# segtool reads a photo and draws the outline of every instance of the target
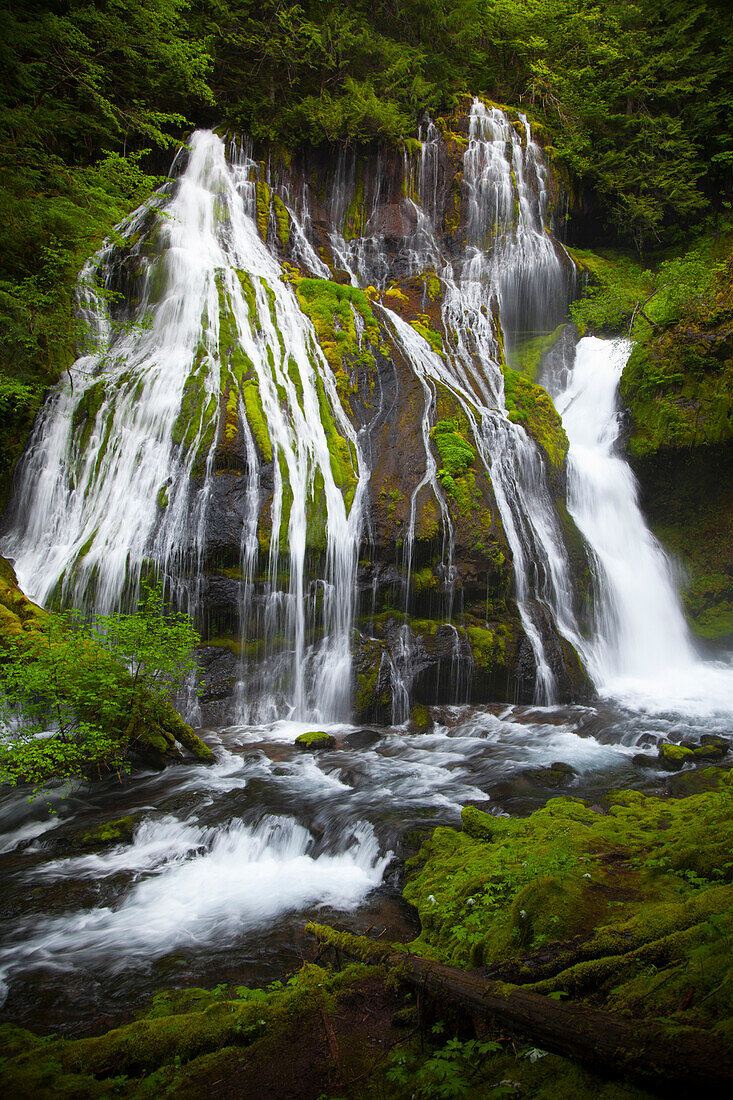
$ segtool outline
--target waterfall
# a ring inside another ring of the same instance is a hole
[[[701,660],[690,639],[673,578],[670,561],[649,530],[639,507],[637,486],[632,471],[618,449],[621,420],[617,388],[632,345],[626,340],[613,341],[587,337],[578,342],[574,365],[563,390],[555,399],[570,442],[568,478],[568,507],[594,554],[596,588],[592,636],[583,648],[587,666],[601,692],[658,709],[692,710],[703,714],[721,704],[729,708],[733,684],[731,669]]]
[[[98,348],[75,363],[70,377],[59,384],[37,425],[24,460],[12,525],[1,546],[14,561],[22,588],[42,604],[55,597],[72,606],[106,611],[135,596],[141,573],[152,565],[166,576],[195,615],[198,611],[216,440],[243,432],[247,469],[241,503],[245,602],[251,603],[257,521],[262,504],[257,466],[274,458],[269,540],[269,593],[264,607],[244,606],[241,619],[264,637],[265,672],[254,709],[272,718],[285,707],[297,715],[346,716],[349,703],[349,651],[362,494],[367,475],[354,429],[344,415],[331,371],[291,287],[282,283],[280,267],[258,235],[253,215],[251,167],[245,154],[229,165],[220,137],[199,131],[192,136],[188,162],[170,191],[132,217],[123,230],[135,263],[135,282],[140,300],[131,325],[114,326],[108,305],[119,259],[115,246],[107,247],[84,274],[83,287],[97,280],[85,308],[101,338]],[[305,565],[308,522],[318,508],[325,512],[325,566],[318,589],[309,583]],[[351,454],[353,499],[350,509],[335,479],[323,408]],[[307,643],[315,623],[323,634],[317,645]],[[137,243],[152,216],[155,228]]]
[[[124,245],[108,244],[86,267],[80,286],[81,306],[93,341],[49,398],[26,450],[0,550],[15,561],[20,584],[33,599],[103,612],[135,602],[141,576],[161,574],[175,599],[215,634],[211,575],[236,577],[236,630],[242,642],[233,716],[246,723],[287,716],[324,721],[348,716],[350,703],[352,638],[360,545],[369,529],[373,471],[368,426],[355,427],[348,400],[356,383],[329,360],[299,297],[300,278],[339,278],[372,290],[380,353],[404,360],[424,395],[419,417],[422,451],[398,555],[407,613],[418,508],[430,493],[442,534],[440,562],[441,617],[453,632],[451,663],[462,648],[453,622],[457,579],[453,522],[431,443],[438,393],[448,393],[469,425],[478,460],[488,474],[513,566],[519,619],[533,657],[536,702],[552,702],[557,688],[546,639],[554,630],[579,647],[567,557],[540,447],[508,414],[504,394],[506,353],[529,334],[550,329],[568,310],[568,264],[547,230],[547,176],[528,120],[475,100],[470,106],[458,204],[466,242],[459,251],[444,224],[444,139],[430,118],[421,125],[419,151],[404,152],[403,200],[385,207],[391,172],[382,156],[375,158],[369,180],[362,180],[356,153],[341,151],[326,196],[319,199],[306,178],[255,160],[249,142],[226,144],[213,132],[196,132],[176,160],[169,183],[119,229]],[[438,281],[442,351],[391,308],[388,283],[416,277]],[[393,665],[401,684],[395,715],[404,719],[409,702],[411,640],[404,630]],[[217,528],[223,514],[237,530],[237,551],[217,558]],[[360,352],[365,345],[365,321],[353,303],[349,306]],[[289,225],[289,244],[272,244],[276,217]],[[225,498],[220,479],[231,476],[233,488]],[[334,322],[335,348],[343,330]],[[310,212],[318,201],[320,225]]]

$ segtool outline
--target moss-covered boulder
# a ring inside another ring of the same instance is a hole
[[[334,748],[336,744],[335,738],[323,731],[311,731],[298,735],[295,739],[295,746],[302,751],[312,752],[316,752]]]
[[[135,821],[134,816],[130,815],[124,817],[106,821],[91,829],[77,833],[73,837],[71,842],[74,847],[86,849],[96,849],[115,844],[128,842],[132,840]]]
[[[720,771],[712,789],[678,799],[649,797],[637,792],[616,792],[608,798],[608,813],[594,812],[577,799],[557,798],[525,819],[494,817],[469,806],[463,810],[463,830],[436,828],[410,865],[404,895],[418,910],[423,930],[410,947],[420,953],[458,966],[489,966],[491,976],[557,997],[566,997],[641,1019],[652,1018],[673,1029],[687,1024],[712,1028],[722,1043],[730,1045],[733,1008],[729,993],[733,970],[728,940],[733,933],[733,869],[729,856],[733,837],[733,785],[729,771]]]
[[[686,764],[720,760],[729,752],[730,744],[727,739],[716,735],[703,735],[699,743],[684,741],[678,744],[669,742],[662,742],[658,749],[658,764],[669,770],[678,770]]]

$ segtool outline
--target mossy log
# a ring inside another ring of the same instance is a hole
[[[539,1047],[583,1063],[602,1073],[627,1078],[647,1086],[675,1087],[708,1085],[716,1096],[733,1083],[733,1054],[723,1039],[701,1029],[630,1020],[577,1003],[568,1004],[520,987],[488,980],[479,975],[398,950],[394,945],[382,945],[320,925],[309,924],[306,929],[322,944],[332,946],[349,956],[394,967],[402,980],[453,1002],[477,1016],[492,1018],[507,1030],[529,1039]]]

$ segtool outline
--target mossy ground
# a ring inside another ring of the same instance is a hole
[[[532,1044],[490,1033],[477,1039],[469,1021],[457,1021],[448,1006],[417,1006],[413,993],[399,988],[382,967],[358,964],[338,971],[307,963],[291,980],[262,989],[241,987],[160,992],[136,1022],[94,1038],[75,1040],[44,1039],[11,1025],[0,1026],[0,1081],[14,1100],[100,1100],[105,1097],[195,1100],[210,1094],[233,1100],[246,1096],[256,1100],[339,1100],[427,1100],[510,1096],[522,1089],[522,1095],[544,1100],[598,1096],[600,1100],[633,1100],[647,1095],[623,1084],[609,1083],[564,1059],[535,1050]]]
[[[554,799],[526,819],[495,818],[469,806],[463,810],[463,831],[438,828],[414,860],[404,894],[418,909],[423,930],[411,949],[457,966],[490,966],[495,975],[546,994],[571,997],[638,1019],[653,1018],[672,1027],[688,1024],[714,1028],[724,1043],[733,1013],[733,965],[728,946],[733,929],[733,862],[729,859],[733,833],[733,781],[721,770],[715,789],[680,799],[662,799],[633,792],[618,792],[608,797],[608,813],[598,812],[571,798]]]

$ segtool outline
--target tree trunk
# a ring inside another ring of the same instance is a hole
[[[464,1007],[473,1015],[492,1017],[503,1028],[529,1039],[537,1046],[585,1064],[604,1073],[631,1079],[645,1085],[663,1087],[668,1093],[673,1085],[683,1092],[692,1084],[710,1086],[710,1096],[723,1095],[723,1089],[733,1084],[733,1054],[722,1035],[719,1039],[702,1029],[629,1020],[584,1005],[567,1003],[516,986],[486,980],[472,973],[395,950],[392,945],[384,945],[335,931],[325,926],[311,924],[306,927],[321,943],[336,946],[350,956],[396,968],[401,979]]]

